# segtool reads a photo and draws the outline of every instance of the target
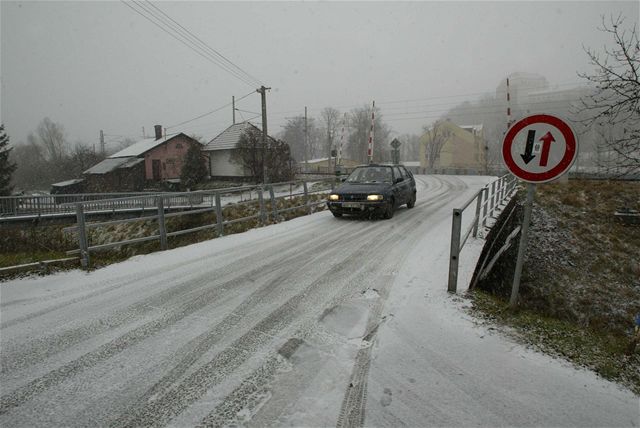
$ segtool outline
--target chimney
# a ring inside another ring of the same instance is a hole
[[[160,125],[154,125],[155,133],[155,140],[158,140],[162,138],[162,126]]]

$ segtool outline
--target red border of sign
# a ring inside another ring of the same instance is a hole
[[[508,169],[516,176],[526,182],[539,183],[550,181],[560,176],[568,170],[574,162],[577,151],[577,147],[575,135],[570,126],[565,122],[557,117],[545,114],[536,114],[522,119],[513,125],[507,132],[503,140],[502,153],[503,160]],[[511,154],[511,147],[516,134],[527,126],[536,123],[545,123],[553,126],[560,130],[566,142],[566,151],[560,163],[548,171],[543,173],[534,173],[523,170],[516,163]]]

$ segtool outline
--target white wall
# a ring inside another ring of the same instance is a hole
[[[231,177],[248,176],[249,174],[245,173],[244,168],[231,160],[231,150],[217,150],[208,152],[210,161],[210,174],[213,176],[227,176]]]

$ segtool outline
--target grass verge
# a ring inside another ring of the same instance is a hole
[[[505,332],[520,342],[540,351],[569,361],[578,366],[593,370],[604,378],[624,385],[640,396],[640,356],[638,352],[627,355],[628,337],[609,334],[580,327],[574,323],[552,317],[544,316],[537,312],[525,309],[510,310],[506,302],[495,296],[480,290],[476,290],[471,293],[473,303],[471,311],[475,316],[490,324],[499,324],[512,327]]]

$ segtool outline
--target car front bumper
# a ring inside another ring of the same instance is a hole
[[[334,213],[356,215],[374,212],[375,211],[383,211],[386,206],[386,201],[360,201],[356,202],[334,201],[327,201],[327,206],[330,211]]]

